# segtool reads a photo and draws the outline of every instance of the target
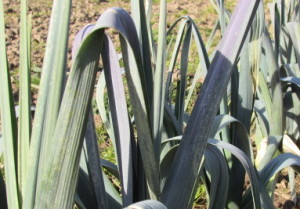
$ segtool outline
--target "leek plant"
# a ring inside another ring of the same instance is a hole
[[[266,23],[263,2],[259,0],[240,0],[232,15],[225,9],[223,0],[210,0],[218,13],[218,18],[209,40],[205,45],[195,22],[188,16],[181,17],[167,30],[167,5],[165,0],[161,0],[158,37],[156,42],[152,32],[151,19],[152,1],[131,0],[131,15],[121,8],[112,8],[103,13],[95,24],[84,27],[76,36],[72,49],[73,65],[70,74],[66,74],[68,32],[71,0],[54,1],[37,104],[33,121],[31,117],[30,94],[30,27],[27,23],[27,1],[21,0],[20,111],[16,114],[6,56],[4,33],[4,17],[0,16],[0,75],[2,86],[0,90],[2,134],[0,149],[4,155],[5,177],[0,176],[1,208],[72,208],[75,203],[77,208],[155,208],[184,209],[192,208],[195,194],[201,180],[206,185],[208,208],[274,208],[272,201],[275,182],[274,177],[283,168],[291,166],[297,170],[300,163],[298,143],[299,139],[299,69],[300,63],[299,0],[275,1],[270,6],[273,19],[271,27]],[[91,103],[96,82],[96,102],[105,127],[114,145],[117,164],[99,158],[99,153]],[[121,57],[117,52],[110,37],[105,32],[106,28],[118,31],[121,48]],[[189,69],[189,55],[194,43],[200,60],[197,69]],[[223,36],[211,55],[207,53],[218,30]],[[122,191],[118,192],[108,178],[107,173],[120,181]],[[196,73],[190,87],[187,83],[188,69]],[[250,134],[255,131],[254,138],[258,154],[254,156]],[[243,191],[246,173],[251,183],[250,189]],[[172,74],[179,67],[180,77],[174,85]],[[97,81],[96,76],[100,59],[103,66],[102,72]],[[196,81],[205,76],[204,84],[199,88]],[[192,99],[195,92],[201,91],[196,100]],[[0,14],[3,14],[3,2],[0,0]],[[191,102],[193,107],[190,114],[187,109]],[[290,168],[290,178],[296,172]],[[124,66],[120,67],[120,58]]]

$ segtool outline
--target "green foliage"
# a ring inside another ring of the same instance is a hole
[[[77,208],[170,208],[175,209],[192,208],[194,202],[206,194],[208,208],[273,208],[272,200],[275,181],[271,178],[286,166],[300,165],[299,148],[299,64],[300,59],[299,44],[299,1],[274,1],[271,8],[274,36],[270,36],[265,19],[264,5],[258,0],[241,0],[231,14],[233,2],[210,0],[218,16],[206,45],[195,22],[188,16],[181,17],[167,29],[167,1],[160,1],[158,32],[152,32],[151,15],[152,1],[132,0],[131,16],[122,8],[111,8],[102,14],[95,25],[88,25],[78,32],[73,45],[73,67],[66,80],[66,59],[71,1],[54,1],[44,62],[40,81],[30,74],[30,27],[27,23],[27,1],[23,0],[21,6],[20,104],[16,112],[6,55],[5,38],[0,36],[0,77],[4,87],[0,89],[1,125],[3,144],[0,149],[4,155],[5,185],[1,183],[0,190],[7,193],[0,198],[6,199],[9,208],[72,208],[75,201]],[[31,84],[39,86],[39,96],[33,121],[31,117]],[[119,51],[105,32],[106,28],[112,28],[119,37]],[[99,113],[103,126],[95,126],[93,113]],[[103,70],[97,82],[96,77],[100,57],[103,64]],[[251,187],[244,192],[245,174],[249,177]],[[4,17],[0,16],[0,33],[4,34]],[[258,153],[254,156],[251,137],[258,146]],[[0,0],[0,14],[3,15],[2,0]],[[295,170],[290,170],[292,184]],[[256,134],[250,137],[254,125]],[[186,15],[186,10],[179,15]],[[92,102],[93,94],[96,102]],[[97,86],[94,94],[95,82]]]
[[[207,191],[204,184],[201,184],[197,190],[195,197],[194,204],[196,207],[199,204],[203,204],[203,202],[206,198],[206,191]]]
[[[114,149],[112,144],[109,139],[107,139],[106,133],[106,131],[104,135],[100,133],[100,138],[102,138],[103,139],[99,140],[100,152],[100,156],[101,158],[109,161],[113,163],[116,163],[116,161]],[[106,140],[104,140],[105,138]]]
[[[5,174],[4,171],[4,159],[2,154],[0,157],[0,174],[3,178]]]

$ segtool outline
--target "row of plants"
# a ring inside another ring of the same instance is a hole
[[[152,0],[131,0],[131,14],[120,8],[112,8],[103,13],[96,23],[84,27],[76,36],[72,49],[73,67],[68,75],[66,71],[68,34],[71,0],[54,1],[37,103],[32,119],[30,72],[30,25],[28,21],[26,0],[21,0],[20,57],[20,90],[18,112],[16,112],[6,55],[3,4],[0,0],[0,75],[2,86],[0,90],[0,101],[2,132],[0,150],[4,156],[5,175],[0,174],[0,208],[72,208],[75,203],[77,208],[154,208],[187,209],[193,207],[194,200],[200,181],[206,186],[208,208],[274,208],[272,201],[278,172],[288,166],[292,199],[296,204],[296,194],[294,188],[295,173],[300,166],[299,143],[300,27],[300,4],[298,0],[275,1],[270,4],[271,25],[266,21],[264,3],[259,0],[240,0],[232,14],[224,7],[224,0],[210,0],[219,15],[207,44],[203,42],[197,24],[188,16],[181,17],[167,29],[167,4],[165,0],[160,1],[158,38],[153,37],[151,18]],[[94,95],[97,102],[97,106],[106,130],[113,143],[117,164],[100,158],[91,102]],[[121,52],[117,52],[106,30],[111,28],[118,33]],[[193,48],[197,50],[199,63],[197,69],[190,69],[190,55]],[[107,175],[119,180],[122,192],[117,191]],[[217,33],[221,33],[221,39],[215,49],[211,43],[216,42]],[[251,186],[245,191],[244,184],[246,176],[250,180]],[[188,72],[194,72],[194,77],[188,86]],[[100,61],[102,71],[99,78],[96,77]],[[174,71],[179,71],[179,79],[174,79]],[[206,79],[199,85],[200,78]]]

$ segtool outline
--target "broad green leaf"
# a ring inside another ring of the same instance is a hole
[[[41,152],[48,152],[51,144],[55,143],[55,139],[52,137],[56,124],[57,119],[61,104],[61,100],[65,82],[65,80],[67,49],[69,34],[69,28],[71,4],[71,0],[66,0],[63,2],[54,1],[51,15],[45,55],[43,64],[42,75],[37,104],[37,109],[33,126],[32,141],[34,145],[36,140],[42,140],[41,147]],[[47,161],[47,155],[40,155],[39,169],[42,170]],[[33,146],[33,150],[40,146]]]
[[[205,167],[206,171],[210,173],[211,178],[209,188],[210,188],[209,193],[209,208],[225,208],[228,193],[229,185],[229,176],[227,163],[223,155],[219,149],[209,144],[208,145],[205,151]]]
[[[140,0],[131,0],[131,9],[133,20],[137,22],[136,24],[136,28],[141,28],[142,42],[146,44],[142,48],[144,60],[145,65],[148,61],[147,59],[151,60],[150,61],[149,66],[145,66],[147,69],[152,71],[156,64],[157,55],[156,48],[157,48],[153,36],[151,21],[152,5],[152,0],[148,0],[144,1]],[[145,72],[149,75],[154,73],[150,72]],[[149,52],[147,51],[150,50],[150,52],[149,57],[146,57]],[[149,98],[149,102],[151,102],[152,98]],[[149,96],[151,97],[151,92],[149,92]],[[147,90],[153,91],[152,90],[153,86],[152,88]],[[153,75],[152,74],[151,79],[153,79]],[[152,68],[149,67],[152,65]],[[137,21],[136,20],[137,17],[138,19]],[[137,24],[142,24],[140,25]]]
[[[100,16],[96,26],[94,26],[100,28],[109,27],[114,28],[121,34],[120,38],[124,64],[128,87],[129,88],[130,100],[132,106],[137,132],[139,148],[140,148],[147,183],[149,190],[150,198],[156,199],[159,193],[159,186],[158,165],[156,162],[153,147],[153,140],[150,127],[150,117],[148,113],[146,100],[145,97],[145,92],[143,89],[141,77],[142,77],[143,65],[137,37],[133,22],[127,12],[119,8],[112,8]]]
[[[295,188],[296,183],[295,176],[295,171],[292,167],[288,167],[288,170],[289,182],[291,194],[291,198],[294,203],[297,201],[297,196]]]
[[[188,31],[187,27],[188,28],[192,27],[192,36],[197,48],[199,58],[200,62],[195,74],[192,85],[189,88],[189,93],[185,101],[184,110],[186,110],[188,105],[191,101],[191,94],[195,91],[196,83],[201,76],[204,78],[207,72],[209,65],[209,60],[206,49],[203,42],[199,31],[195,23],[191,18],[187,16],[183,16],[175,21],[171,26],[168,31],[168,35],[173,33],[176,26],[180,23],[180,26],[177,33],[177,36],[172,55],[168,71],[168,75],[166,84],[168,91],[166,95],[167,102],[170,103],[171,99],[171,93],[172,89],[171,80],[174,70],[180,49],[182,44],[183,38]],[[186,56],[189,52],[185,46],[187,52],[181,54]],[[181,75],[181,79],[183,80],[185,76]]]
[[[4,152],[4,159],[6,180],[7,192],[7,197],[8,207],[16,209],[20,208],[21,198],[19,191],[17,179],[17,125],[13,97],[12,93],[12,89],[9,71],[7,60],[6,48],[5,35],[5,29],[3,4],[3,0],[0,0],[0,34],[2,34],[0,37],[0,76],[1,80],[0,97],[0,103],[2,132]]]
[[[76,58],[66,86],[66,91],[65,91],[53,138],[56,139],[55,146],[49,147],[49,153],[43,152],[43,155],[48,154],[47,158],[49,160],[40,174],[38,180],[35,204],[35,208],[46,208],[50,207],[61,208],[66,208],[71,207],[76,187],[73,183],[77,178],[78,172],[79,157],[83,141],[84,128],[86,124],[89,107],[93,90],[92,88],[94,83],[96,70],[98,65],[103,35],[103,30],[98,30],[87,37],[81,46]]]
[[[119,193],[118,193],[116,189],[107,176],[103,173],[103,177],[105,185],[106,193],[107,191],[107,196],[109,207],[111,209],[117,209],[122,208],[122,200]]]
[[[272,18],[274,30],[274,51],[276,62],[278,61],[279,57],[280,49],[279,51],[280,43],[281,32],[282,22],[282,12],[281,7],[282,9],[280,2],[276,1],[277,2],[274,2],[272,10]]]
[[[285,110],[286,118],[286,133],[295,140],[299,140],[300,136],[299,127],[300,116],[299,118],[300,113],[300,109],[298,108],[299,100],[299,91],[293,91],[289,89],[285,94],[284,99]],[[294,88],[292,89],[300,89],[298,88],[292,87]]]
[[[257,145],[257,154],[255,160],[255,165],[258,166],[260,164],[266,153],[268,144],[268,137],[264,137],[266,138],[261,139],[259,143]]]
[[[286,24],[289,32],[289,34],[293,43],[293,45],[295,49],[297,58],[297,62],[300,68],[300,65],[300,35],[300,22],[290,22]]]
[[[241,128],[237,126],[231,127],[231,144],[232,144],[241,149],[249,156],[253,159],[251,145],[249,137],[247,135],[250,134],[251,120],[253,109],[256,81],[256,75],[259,70],[261,47],[260,40],[265,24],[263,6],[263,2],[261,2],[252,24],[249,34],[242,49],[238,68],[232,77],[231,96],[231,112],[232,116],[239,120],[245,129],[246,131],[246,136],[245,134],[240,134]],[[240,205],[244,188],[242,186],[245,181],[244,169],[237,159],[234,157],[227,159],[229,163],[232,162],[232,166],[230,170],[230,179],[228,196],[229,208],[234,208],[234,205]],[[246,138],[248,140],[242,140]],[[222,137],[223,139],[223,132]]]
[[[89,177],[86,172],[81,169],[80,168],[78,179],[77,188],[77,192],[75,198],[75,201],[77,204],[79,199],[83,205],[88,208],[96,208],[97,206],[95,194],[93,192],[93,187],[89,178]],[[110,181],[105,175],[103,172],[103,178],[105,185],[106,194],[109,207],[107,208],[114,209],[118,209],[122,208],[121,203],[122,201],[119,195]],[[78,198],[76,198],[77,195]]]
[[[51,202],[55,202],[56,207],[67,207],[71,202],[71,195],[74,189],[70,184],[76,176],[76,170],[71,178],[66,176],[69,167],[75,169],[78,162],[76,158],[80,149],[82,141],[80,139],[85,122],[85,120],[78,120],[78,118],[87,118],[87,107],[90,101],[92,91],[91,90],[95,77],[95,70],[97,66],[99,53],[101,48],[102,41],[101,37],[104,27],[116,27],[126,37],[128,33],[127,29],[113,21],[117,18],[126,17],[121,20],[127,19],[130,22],[128,14],[119,9],[112,9],[101,16],[93,31],[86,37],[77,54],[73,69],[70,74],[60,112],[59,118],[54,136],[57,140],[55,153],[53,151],[49,157],[52,162],[46,170],[47,176],[43,175],[42,178],[52,179],[46,182],[42,180],[42,186],[48,188],[46,187],[56,188],[49,193],[45,192],[39,197],[40,203],[35,207],[45,207]],[[78,101],[82,108],[71,108],[65,104],[72,104],[72,102],[68,101],[68,95],[76,95],[73,101],[74,106]],[[60,175],[52,169],[56,165],[62,173]],[[68,142],[64,140],[66,133],[69,138],[75,137]],[[64,188],[70,188],[68,194],[65,196],[61,194],[67,189]],[[66,146],[70,146],[74,146],[74,149],[69,150],[64,148]],[[72,113],[75,109],[78,113]],[[65,130],[59,130],[62,126]],[[71,135],[69,130],[73,130]],[[58,184],[58,182],[63,182],[63,184]],[[87,60],[83,59],[88,56]],[[71,114],[74,118],[70,118]],[[60,160],[65,159],[64,162]]]
[[[268,117],[265,106],[264,105],[261,100],[255,100],[254,105],[254,111],[256,115],[257,125],[258,125],[257,128],[260,129],[261,134],[263,137],[261,138],[267,137],[270,131],[270,126],[269,122]],[[256,137],[255,140],[256,143],[259,144],[261,139]]]
[[[110,138],[114,141],[113,129],[112,129],[109,117],[109,113],[106,112],[109,111],[109,105],[107,109],[106,108],[106,102],[105,104],[106,94],[105,96],[106,85],[104,73],[101,73],[99,77],[96,89],[96,100],[100,116],[101,116],[102,122],[104,127],[108,134]]]
[[[295,0],[291,0],[289,6],[288,4],[289,8],[288,15],[288,20],[289,22],[292,21],[298,20],[298,22],[300,17],[300,13],[299,9],[300,5],[299,1]]]
[[[80,163],[79,178],[78,176],[77,191],[76,196],[80,196],[79,197],[82,202],[85,198],[89,199],[95,194],[87,195],[86,196],[85,190],[90,191],[94,190],[93,189],[87,187],[92,187],[90,179],[88,179],[88,173],[89,173],[87,165],[88,164],[87,155],[87,151],[85,146],[83,146],[83,149],[81,155]],[[102,175],[105,186],[106,195],[109,207],[110,208],[114,209],[115,208],[117,209],[122,208],[122,200],[119,193],[118,193],[116,189],[112,183],[104,173],[102,171]],[[93,203],[93,201],[89,201],[89,204],[96,204],[96,199]],[[81,186],[83,187],[82,191],[81,188],[79,191],[78,187],[79,187]],[[83,195],[85,197],[80,197]]]
[[[90,111],[87,127],[85,135],[85,139],[87,152],[88,161],[88,165],[90,177],[92,183],[95,196],[97,204],[97,208],[108,208],[108,206],[106,194],[105,187],[102,174],[101,166],[99,156],[99,152],[98,148],[97,137],[95,131],[94,117],[93,116],[92,111]]]
[[[248,32],[260,1],[245,1],[241,0],[239,3],[233,15],[222,40],[217,48],[217,52],[208,71],[208,73],[186,128],[171,169],[172,176],[168,178],[160,199],[168,208],[176,209],[177,208],[186,208],[190,205],[191,195],[193,192],[193,188],[197,180],[198,171],[213,121],[219,107],[221,99],[229,81],[233,68]]]
[[[77,207],[79,207],[81,209],[87,209],[85,206],[85,205],[82,201],[78,195],[79,194],[75,194],[74,199],[75,204],[76,202]]]
[[[124,90],[121,76],[121,72],[117,55],[112,42],[110,39],[106,38],[105,40],[105,44],[103,49],[102,58],[104,66],[104,70],[110,105],[111,115],[111,119],[113,126],[115,141],[116,145],[120,178],[122,185],[122,191],[123,205],[126,206],[133,202],[133,177],[131,143],[130,137],[131,137],[129,121],[129,117],[127,111],[126,101],[125,96],[125,90]]]
[[[219,18],[218,19],[220,24],[220,27],[222,35],[223,35],[225,31],[224,30],[226,29],[226,25],[227,25],[230,19],[231,14],[230,13],[224,6],[224,0],[210,0],[210,1],[216,10],[218,14]],[[221,25],[222,23],[223,25],[222,27]]]
[[[165,78],[166,51],[166,26],[167,28],[166,21],[167,15],[166,0],[161,0],[160,3],[159,27],[158,35],[157,52],[156,67],[154,73],[153,96],[152,111],[151,109],[152,117],[152,130],[154,149],[155,153],[155,157],[157,164],[159,161],[160,152],[161,138],[161,134],[163,123],[163,116],[165,100],[165,86],[164,82]]]
[[[300,151],[298,147],[294,142],[289,136],[285,134],[283,137],[282,145],[282,149],[284,153],[291,153],[295,155],[300,156]]]
[[[213,42],[215,37],[216,37],[217,32],[220,26],[220,22],[219,19],[218,19],[215,24],[211,33],[207,41],[206,46],[207,51],[209,51]]]
[[[186,27],[188,27],[189,24],[187,19],[184,19],[181,23],[177,33],[176,40],[175,44],[174,45],[173,50],[168,69],[168,74],[166,84],[166,90],[167,88],[166,97],[166,102],[170,104],[171,106],[172,94],[172,83],[171,85],[172,79],[172,75],[173,75],[176,64],[176,63],[182,42]],[[173,24],[168,31],[168,36],[172,32],[175,27],[179,22],[180,19],[173,23]]]
[[[285,93],[284,98],[284,102],[286,121],[286,133],[295,140],[299,140],[300,135],[298,121],[300,120],[299,113],[300,115],[299,109],[297,104],[299,103],[299,83],[300,85],[299,79],[300,73],[299,69],[299,65],[295,63],[296,64],[289,64],[283,65],[280,69],[281,80],[284,81],[283,84],[283,90]]]
[[[89,177],[81,168],[79,171],[79,173],[77,183],[77,191],[74,199],[75,203],[79,205],[81,207],[83,206],[87,208],[98,208],[98,207],[95,194]]]
[[[271,160],[259,173],[262,185],[266,186],[272,177],[281,170],[286,167],[296,165],[294,166],[299,166],[300,164],[300,157],[292,154],[290,153],[285,153],[287,154],[282,154]],[[244,204],[244,206],[247,201],[249,204],[250,193],[247,191],[243,200]]]
[[[187,96],[186,98],[184,110],[186,111],[188,106],[190,102],[193,102],[192,98],[192,94],[195,93],[196,88],[196,84],[200,81],[200,83],[202,79],[203,81],[206,76],[207,72],[208,71],[202,70],[201,61],[199,62],[201,63],[199,63],[193,78],[192,83],[189,87],[189,91]]]
[[[217,154],[215,148],[212,148],[215,146],[219,148],[224,149],[236,156],[243,166],[249,176],[251,184],[251,191],[254,196],[253,201],[249,204],[254,204],[255,208],[262,208],[260,207],[268,208],[272,208],[272,203],[269,196],[267,194],[265,189],[260,182],[260,178],[250,159],[246,154],[236,147],[228,143],[224,142],[214,139],[208,139],[208,145],[205,151],[205,155],[207,159],[205,159],[212,163],[209,165],[205,165],[206,169],[210,170],[211,174],[215,176],[216,179],[215,182],[211,182],[212,184],[216,184],[218,178],[221,179],[225,176],[224,170],[228,169],[226,161],[224,161],[224,156]],[[226,182],[226,178],[220,181],[220,185],[214,185],[220,188],[216,187],[215,189],[226,190]],[[165,143],[172,141],[181,141],[181,136],[166,140],[162,142]],[[222,172],[218,173],[216,165],[218,161],[217,161],[215,157],[219,160],[219,164]],[[218,197],[217,201],[224,201],[224,199]],[[221,202],[216,202],[216,201],[211,204],[221,204]],[[210,151],[206,150],[210,147]],[[250,201],[249,196],[248,197],[248,202]],[[218,175],[222,175],[219,178]],[[220,193],[216,193],[217,196]],[[175,154],[173,152],[172,156]],[[248,196],[251,193],[247,194]],[[225,192],[227,191],[222,191]],[[220,207],[215,207],[218,208]]]
[[[290,64],[285,64],[280,67],[280,76],[283,77],[300,77],[300,70],[299,70],[300,68],[298,64],[296,63],[288,63]]]
[[[298,86],[299,88],[300,86],[300,78],[296,77],[284,77],[286,78],[281,78],[281,81],[292,83]]]
[[[151,132],[150,125],[150,118],[147,113],[147,109],[144,96],[141,91],[142,89],[140,81],[141,81],[137,71],[136,70],[136,66],[129,64],[134,62],[139,63],[137,57],[133,57],[133,48],[129,48],[129,46],[126,46],[126,41],[123,39],[121,39],[123,58],[125,65],[126,76],[128,84],[129,89],[130,99],[133,109],[134,118],[137,130],[138,140],[139,147],[141,151],[141,155],[145,171],[146,179],[150,194],[151,198],[156,199],[158,194],[160,193],[159,188],[159,177],[157,172],[158,166],[156,161],[155,152],[153,148],[154,144],[153,139]]]
[[[262,149],[265,149],[261,151],[265,154],[262,157],[261,155],[261,159],[259,159],[256,161],[260,163],[257,165],[257,169],[260,170],[272,159],[279,145],[279,144],[282,140],[282,136],[274,135],[276,136],[269,135],[266,139],[268,140],[264,141],[262,139],[261,143],[265,143],[266,144],[266,148],[265,146],[261,146]]]
[[[215,117],[211,131],[210,136],[210,138],[214,138],[219,134],[221,130],[230,125],[236,127],[237,130],[236,133],[239,137],[240,142],[232,145],[236,146],[240,149],[253,161],[253,153],[250,139],[247,130],[242,122],[229,115],[219,115]]]
[[[215,117],[214,123],[211,132],[210,136],[213,137],[218,135],[220,131],[226,127],[231,126],[231,128],[235,128],[235,137],[239,140],[235,141],[230,142],[240,149],[253,161],[253,153],[250,139],[249,138],[247,130],[243,124],[244,123],[242,123],[236,119],[228,115],[219,115]],[[233,181],[239,179],[244,182],[244,178],[243,174],[241,177],[241,175],[244,171],[239,170],[244,168],[238,168],[239,163],[236,159],[232,157],[230,152],[225,152],[226,159],[229,166],[233,163],[233,165],[232,169],[234,170],[238,170],[239,172],[234,173],[233,171],[230,172],[230,181]],[[238,197],[240,197],[241,199],[242,191],[238,191],[239,184],[231,182],[231,186],[229,183],[229,192],[233,193],[232,194],[228,194],[228,201],[233,202],[234,202],[235,205],[239,205]],[[230,205],[229,207],[234,207],[234,205]],[[231,143],[229,142],[222,139],[224,141],[228,143]],[[234,165],[235,162],[236,165]]]
[[[144,200],[146,201],[142,201],[131,205],[123,209],[167,209],[163,204],[157,201],[153,200]]]
[[[29,162],[28,160],[30,140],[31,130],[31,99],[30,76],[30,41],[30,27],[28,27],[27,16],[27,0],[21,0],[21,12],[20,35],[20,83],[19,102],[20,110],[19,114],[18,137],[18,181],[19,187],[22,193],[22,200],[24,195],[24,189],[27,175],[27,171]]]
[[[170,153],[174,146],[178,145],[178,144],[180,141],[182,137],[182,135],[179,135],[175,136],[171,138],[163,139],[162,142],[161,147],[162,145],[162,149],[160,157],[160,165],[162,162],[162,160],[167,157],[165,156],[168,155]],[[163,181],[163,176],[161,173],[161,181]],[[161,165],[161,169],[164,170],[163,166]],[[169,162],[173,162],[173,158],[172,161]],[[167,165],[168,167],[171,165]],[[160,171],[162,172],[164,171]]]
[[[281,46],[280,47],[280,51],[279,64],[289,63],[293,63],[296,62],[297,58],[296,59],[295,51],[293,47],[293,43],[291,40],[288,29],[287,29],[286,25],[282,25],[280,35],[280,42]]]
[[[270,131],[268,139],[272,140],[268,142],[268,150],[263,158],[263,162],[260,163],[260,168],[262,168],[273,156],[277,148],[280,138],[283,134],[283,125],[284,121],[283,116],[283,98],[280,79],[279,76],[279,71],[278,73],[279,68],[269,35],[265,32],[262,37],[263,37],[262,42],[263,48],[265,51],[266,58],[265,62],[268,62],[268,67],[266,64],[262,69],[263,71],[268,72],[268,76],[270,77],[270,89],[267,91],[270,92],[271,104],[266,105],[266,108],[271,108],[267,110],[270,123]],[[278,142],[274,144],[274,142]],[[273,110],[276,109],[276,111]]]
[[[113,175],[118,179],[120,179],[118,171],[118,169],[117,165],[116,165],[113,163],[109,161],[104,159],[100,159],[101,163],[101,166],[106,169],[109,173]]]
[[[228,168],[224,157],[218,149],[213,146],[208,146],[205,152],[205,165],[206,170],[211,176],[210,180],[210,184],[208,187],[210,188],[209,193],[209,208],[224,208],[226,203],[227,194],[228,188]],[[174,145],[161,160],[161,184],[162,189],[168,176],[171,175],[170,170],[171,164],[173,160],[178,147],[178,145]],[[180,141],[182,136],[178,136],[171,139],[165,140],[163,143],[174,141]],[[200,174],[199,175],[200,178]]]
[[[33,208],[35,204],[35,200],[36,188],[39,181],[35,180],[40,177],[38,172],[45,172],[45,168],[48,163],[48,152],[51,152],[50,147],[54,145],[57,139],[53,135],[61,103],[61,97],[63,92],[66,63],[69,22],[69,18],[71,6],[71,0],[65,0],[63,1],[54,1],[49,28],[49,32],[48,36],[41,81],[39,91],[37,106],[30,145],[30,153],[28,159],[30,163],[28,169],[28,173],[24,191],[28,197],[24,201],[24,208]]]
[[[202,38],[199,30],[195,22],[190,18],[189,18],[192,24],[192,29],[194,40],[196,44],[200,61],[201,66],[201,70],[203,70],[207,72],[210,66],[210,62],[207,50],[206,49],[205,45]]]
[[[144,66],[144,70],[143,75],[144,79],[142,83],[146,85],[147,94],[145,96],[147,99],[147,105],[149,109],[152,103],[153,77],[153,72],[152,68],[153,63],[151,63],[151,57],[152,31],[150,27],[149,26],[150,22],[146,18],[144,1],[142,0],[131,0],[131,7],[132,17],[135,23],[136,28],[138,35],[140,45],[140,49],[142,54],[142,58]]]
[[[234,154],[241,163],[249,176],[250,181],[251,185],[251,191],[253,199],[253,204],[254,208],[273,208],[273,204],[264,187],[263,186],[258,173],[252,164],[252,163],[248,157],[240,150],[234,146],[215,139],[209,139],[207,142],[211,144],[227,150]]]
[[[258,74],[258,88],[257,93],[260,101],[264,103],[265,109],[266,112],[268,116],[268,119],[269,121],[271,116],[270,116],[272,109],[272,99],[269,88],[268,87],[268,83],[265,76],[264,76],[263,72],[259,71]],[[264,60],[267,61],[267,58]]]
[[[183,127],[184,109],[185,103],[184,105],[185,99],[185,92],[187,84],[187,78],[188,62],[188,58],[190,47],[191,38],[192,32],[192,28],[190,25],[187,27],[187,31],[185,34],[183,41],[181,56],[180,63],[180,79],[177,83],[177,88],[175,108],[175,115],[177,116],[179,123],[180,127]]]
[[[176,117],[172,108],[167,104],[165,104],[164,113],[164,126],[168,135],[167,139],[175,136],[182,135],[182,127],[180,127],[179,123]]]
[[[169,178],[167,177],[173,174],[169,172],[175,155],[178,148],[178,145],[174,145],[176,146],[171,147],[165,155],[161,156],[160,169],[160,173],[161,178],[160,180],[161,184],[161,188],[162,190],[164,186],[167,178]],[[180,137],[177,139],[179,140],[182,138]],[[174,137],[173,140],[175,140]]]
[[[225,12],[224,0],[220,0],[216,1],[218,2],[218,13],[220,22],[220,26],[222,35],[224,34],[226,27]]]

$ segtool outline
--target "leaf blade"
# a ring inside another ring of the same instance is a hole
[[[228,27],[223,39],[218,47],[219,54],[217,53],[211,65],[199,96],[197,100],[184,134],[173,164],[172,169],[173,176],[168,178],[166,185],[162,193],[161,200],[168,208],[186,208],[188,207],[193,186],[197,178],[197,174],[204,151],[208,137],[210,128],[212,124],[212,118],[216,115],[219,105],[221,99],[220,92],[223,92],[228,83],[232,71],[233,65],[237,58],[256,11],[260,1],[239,1],[239,3]],[[171,191],[178,190],[180,187],[180,193]],[[184,180],[189,178],[189,183]],[[222,85],[220,82],[216,83],[216,80],[221,81]],[[235,31],[240,30],[239,34]],[[236,34],[235,38],[232,34]],[[224,54],[227,54],[226,59]]]
[[[0,75],[2,82],[2,87],[0,90],[0,105],[1,113],[2,133],[4,149],[4,157],[5,171],[7,179],[6,181],[7,189],[7,199],[9,208],[20,208],[18,187],[17,182],[17,170],[16,159],[17,155],[16,151],[17,135],[17,125],[11,84],[7,59],[5,39],[4,17],[3,2],[4,1],[0,0],[0,34],[4,34],[0,36]]]

